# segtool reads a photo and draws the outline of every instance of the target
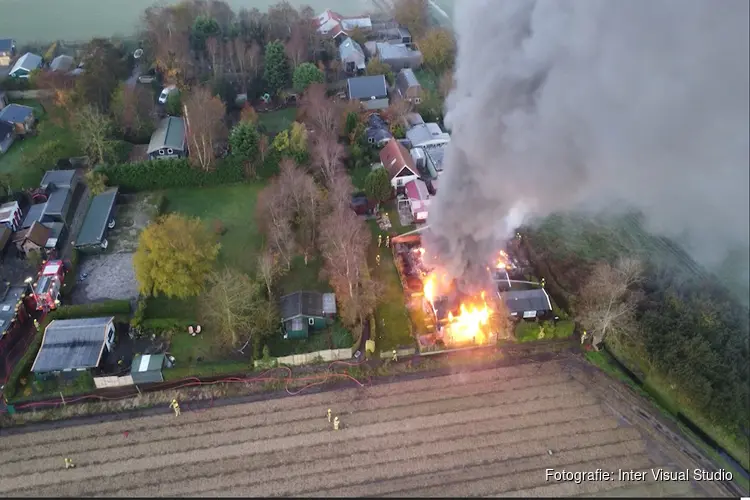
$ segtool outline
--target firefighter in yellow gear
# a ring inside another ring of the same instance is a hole
[[[340,424],[339,418],[337,415],[333,420],[333,424],[334,430],[339,430]]]
[[[378,247],[380,248],[382,244],[382,234],[379,234],[378,237]]]
[[[330,408],[327,411],[327,417],[329,424],[332,420],[332,412]]]
[[[71,458],[66,458],[68,457],[64,458],[65,469],[75,468],[75,464],[73,462]]]
[[[178,401],[174,398],[170,404],[170,409],[174,409],[175,416],[179,416],[181,411],[180,408]]]
[[[395,348],[392,352],[392,361],[397,362],[398,360],[398,356],[397,351]]]
[[[386,236],[386,248],[389,248],[390,246],[390,236],[388,236],[390,235]]]
[[[379,266],[381,261],[381,257],[379,253],[377,256],[376,254],[376,262],[377,266]]]

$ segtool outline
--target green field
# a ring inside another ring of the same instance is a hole
[[[268,134],[274,135],[288,129],[295,120],[297,112],[297,108],[291,107],[293,108],[287,108],[276,111],[266,112],[258,114],[258,124],[261,130]]]
[[[57,39],[71,41],[86,40],[95,36],[129,35],[134,33],[140,23],[140,17],[146,8],[157,2],[150,0],[0,0],[0,33],[3,38],[15,38],[20,45],[35,41],[49,41]],[[343,15],[355,15],[374,10],[374,3],[369,0],[290,0],[293,6],[309,5],[318,13],[328,8],[338,12]],[[272,0],[227,0],[226,3],[237,13],[241,8],[248,9],[256,8],[264,12],[277,1]],[[179,0],[166,0],[164,4],[177,4]]]
[[[0,155],[0,175],[9,175],[11,187],[18,189],[32,188],[37,187],[47,169],[51,169],[55,165],[38,165],[26,168],[22,164],[22,159],[25,154],[30,155],[46,143],[52,140],[60,140],[67,147],[66,156],[75,156],[81,153],[73,137],[72,131],[68,128],[63,128],[52,123],[39,102],[31,100],[16,100],[15,103],[35,108],[35,115],[39,120],[36,136],[26,138],[22,140],[17,139],[5,154]]]

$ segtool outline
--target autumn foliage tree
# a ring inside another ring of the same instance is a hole
[[[220,248],[216,235],[209,231],[198,218],[190,218],[177,214],[169,214],[161,217],[147,226],[140,235],[138,247],[134,257],[134,266],[141,294],[148,296],[163,294],[169,297],[185,298],[197,295],[203,290],[205,279],[212,269]]]
[[[392,85],[394,82],[394,75],[391,66],[383,62],[378,58],[373,58],[369,60],[366,66],[366,74],[369,76],[380,75],[384,75],[389,85]]]
[[[147,140],[155,129],[154,116],[154,104],[152,95],[143,86],[131,86],[124,84],[120,84],[113,95],[111,109],[115,124],[119,131],[127,138],[138,142]]]
[[[97,108],[92,105],[86,105],[77,110],[73,118],[72,126],[75,131],[79,144],[88,156],[92,164],[96,165],[108,159],[111,155],[114,149],[114,142],[110,136],[112,129],[112,122],[108,116],[100,112]]]
[[[394,18],[399,24],[406,27],[414,38],[419,38],[425,34],[429,26],[429,5],[428,0],[396,0],[394,7]]]
[[[213,96],[209,90],[203,87],[198,87],[187,98],[185,104],[187,116],[187,138],[190,154],[189,158],[192,164],[204,170],[211,170],[215,164],[215,148],[227,139],[227,130],[224,122],[225,108],[224,104],[219,97]]]
[[[455,59],[456,49],[456,44],[452,32],[443,28],[431,28],[418,42],[419,47],[424,59],[424,65],[438,75],[452,68]]]

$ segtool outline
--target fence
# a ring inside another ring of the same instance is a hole
[[[32,89],[30,90],[14,90],[6,91],[8,98],[13,99],[39,99],[44,97],[48,97],[52,95],[53,91],[48,89]]]
[[[398,357],[411,356],[416,353],[416,348],[403,348],[399,349],[395,349]],[[380,359],[391,359],[393,356],[393,350],[389,351],[381,351],[379,355]]]
[[[97,389],[116,387],[121,387],[125,386],[134,385],[134,383],[131,375],[127,375],[119,377],[115,376],[111,376],[95,377],[94,382]]]
[[[314,362],[320,359],[324,361],[333,361],[349,359],[353,356],[352,349],[350,348],[346,348],[342,349],[332,349],[302,354],[291,355],[277,358],[277,363],[280,365],[288,365],[295,366],[307,364]]]

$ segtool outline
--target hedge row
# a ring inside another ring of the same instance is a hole
[[[188,326],[194,326],[198,323],[194,321],[176,318],[153,318],[143,320],[141,324],[142,328],[149,331],[185,330],[186,330]]]
[[[240,182],[244,180],[244,172],[243,167],[240,163],[230,159],[220,160],[216,169],[208,172],[192,167],[186,159],[165,159],[115,165],[104,165],[97,167],[97,170],[107,176],[109,186],[119,186],[122,192],[135,192],[184,187],[207,186]]]

